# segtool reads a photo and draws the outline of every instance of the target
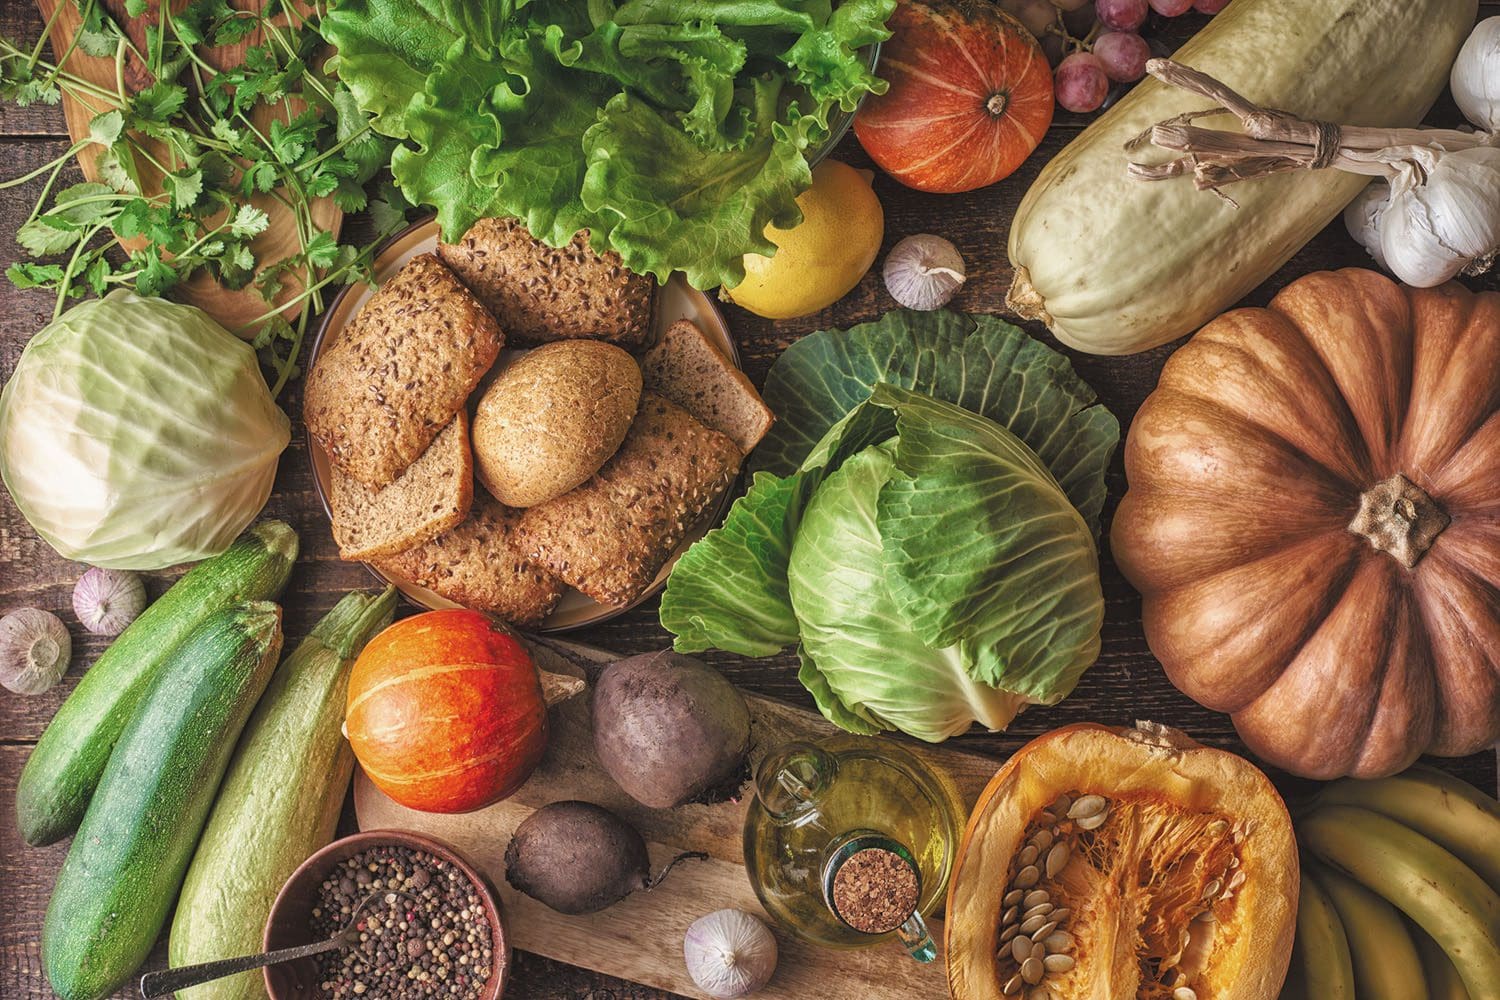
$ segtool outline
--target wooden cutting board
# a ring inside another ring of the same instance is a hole
[[[412,829],[449,842],[489,877],[501,894],[507,932],[515,948],[691,997],[704,997],[686,973],[682,951],[683,934],[694,919],[721,908],[734,906],[763,917],[775,932],[781,954],[775,977],[758,996],[771,1000],[937,1000],[948,995],[943,960],[918,964],[894,941],[854,951],[815,948],[772,924],[758,903],[745,871],[741,839],[746,801],[655,810],[637,804],[612,782],[594,756],[587,695],[552,707],[548,755],[527,783],[511,798],[474,813],[455,815],[420,813],[393,803],[356,768],[353,795],[360,829]],[[649,842],[654,871],[683,850],[707,851],[709,861],[681,863],[656,889],[636,893],[597,914],[564,916],[512,889],[505,881],[503,855],[513,830],[536,809],[553,801],[581,798],[605,806],[631,822]],[[819,716],[773,700],[746,693],[752,720],[752,770],[766,751],[790,740],[817,739],[840,732]],[[996,760],[956,750],[903,744],[952,777],[970,807],[999,765]],[[552,672],[591,673],[616,655],[568,643],[573,663],[543,646],[532,646],[537,663]],[[934,919],[931,930],[941,949],[942,925]]]
[[[171,292],[173,298],[203,309],[230,330],[250,337],[255,330],[242,328],[267,312],[267,304],[253,285],[239,290],[227,290],[202,270]],[[251,196],[249,201],[268,215],[269,227],[251,243],[251,248],[263,265],[282,260],[298,249],[293,211],[269,194]],[[68,51],[81,22],[75,0],[35,0],[43,19],[50,23],[49,37],[55,54]],[[64,69],[110,92],[118,90],[114,59],[91,56],[75,48],[64,63]],[[65,94],[61,101],[70,137],[77,142],[87,137],[92,118],[117,106],[118,102],[92,97],[81,101]],[[156,21],[158,0],[151,0],[145,13],[134,19],[126,15],[124,0],[100,0],[141,53],[146,51],[145,25]],[[199,49],[206,63],[221,69],[240,64],[247,47],[260,41],[258,33],[235,45]],[[343,214],[328,197],[313,200],[308,207],[315,226],[337,237]],[[154,82],[148,68],[132,53],[122,63],[121,79],[127,92],[138,92]],[[273,116],[288,120],[301,109],[285,101],[278,109],[258,103],[250,117],[259,129],[266,130]],[[84,175],[89,181],[100,181],[97,161],[101,148],[90,144],[79,151],[78,161]],[[160,173],[149,164],[141,163],[142,181],[147,194],[159,193]],[[264,0],[236,0],[234,6],[247,10],[263,9]],[[300,291],[295,280],[278,294],[278,302],[290,299]],[[170,154],[161,144],[155,144],[159,162],[170,163]],[[184,8],[187,0],[172,0],[172,10]],[[126,243],[131,250],[144,243]],[[296,317],[291,306],[287,318]]]

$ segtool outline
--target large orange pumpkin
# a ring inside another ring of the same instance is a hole
[[[351,670],[345,729],[357,759],[372,782],[394,801],[416,810],[449,813],[473,810],[504,798],[517,790],[541,759],[547,739],[546,705],[538,672],[525,648],[509,630],[476,611],[455,609],[424,613],[393,624],[368,643]]]
[[[1267,307],[1232,311],[1211,322],[1173,356],[1130,429],[1124,456],[1129,488],[1115,518],[1111,545],[1119,566],[1141,592],[1147,641],[1175,684],[1202,705],[1230,713],[1244,741],[1266,760],[1306,777],[1379,776],[1402,770],[1423,753],[1462,756],[1500,739],[1500,294],[1472,294],[1455,283],[1429,290],[1405,288],[1372,271],[1311,274],[1289,285]]]

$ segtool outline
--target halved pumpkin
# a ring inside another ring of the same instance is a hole
[[[946,941],[948,980],[955,1000],[1048,1000],[1274,1000],[1286,976],[1295,929],[1300,877],[1294,835],[1285,805],[1267,778],[1246,760],[1228,752],[1203,747],[1175,730],[1142,722],[1119,731],[1091,723],[1064,727],[1030,742],[1004,765],[982,794],[967,827],[947,900]]]

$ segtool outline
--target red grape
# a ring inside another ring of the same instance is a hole
[[[1096,14],[1100,23],[1109,29],[1117,31],[1133,31],[1139,28],[1146,20],[1149,8],[1146,0],[1096,0]]]
[[[1176,17],[1184,14],[1192,8],[1194,0],[1149,0],[1150,7],[1160,14],[1167,17]]]
[[[1109,80],[1100,60],[1092,53],[1078,52],[1066,57],[1055,71],[1055,96],[1058,104],[1069,111],[1085,113],[1099,110],[1109,91]]]
[[[1152,54],[1149,46],[1139,34],[1125,32],[1104,32],[1094,41],[1093,50],[1109,79],[1117,82],[1130,83],[1141,79],[1146,73],[1146,64]]]
[[[1229,0],[1194,0],[1193,9],[1198,12],[1204,14],[1213,15],[1218,13],[1228,6]]]

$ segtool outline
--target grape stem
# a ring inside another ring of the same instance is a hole
[[[1394,128],[1390,129],[1340,125],[1302,118],[1289,112],[1255,104],[1211,76],[1171,60],[1157,58],[1147,62],[1147,73],[1167,84],[1216,101],[1216,107],[1182,114],[1158,123],[1125,144],[1130,153],[1152,146],[1187,155],[1157,163],[1130,162],[1129,175],[1145,182],[1192,176],[1198,189],[1212,191],[1233,204],[1220,188],[1244,180],[1297,170],[1334,168],[1350,173],[1391,179],[1398,175],[1404,165],[1427,169],[1440,151],[1500,145],[1500,134],[1447,129]],[[1196,126],[1194,121],[1229,113],[1240,121],[1244,134]]]

